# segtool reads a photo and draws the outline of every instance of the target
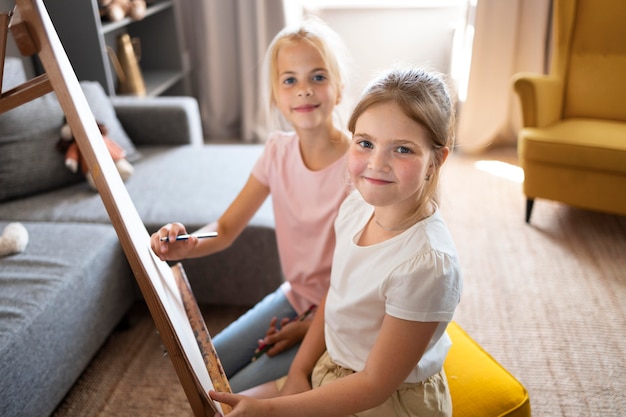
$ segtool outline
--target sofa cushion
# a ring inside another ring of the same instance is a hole
[[[263,145],[207,145],[199,147],[188,145],[177,147],[141,147],[142,159],[135,164],[135,171],[125,184],[139,214],[149,232],[153,232],[168,222],[181,221],[191,228],[200,226],[217,219],[234,199],[247,180],[254,164],[263,149]],[[84,183],[0,204],[0,220],[59,222],[77,222],[110,223],[109,217],[99,196]],[[273,228],[273,215],[269,200],[254,217],[252,223]]]
[[[63,156],[56,148],[64,116],[55,94],[50,93],[0,115],[0,201],[3,201],[46,191],[83,181],[83,176],[71,172],[65,167]],[[109,128],[109,136],[126,150],[129,161],[136,161],[139,155],[132,142],[127,136],[115,114],[114,108],[101,85],[96,82],[81,82],[82,89],[96,119],[101,121]],[[5,91],[26,80],[20,60],[8,59],[5,65]]]
[[[59,138],[59,131],[63,121],[63,114],[54,95],[51,93],[32,101],[24,104],[19,107],[0,115],[0,201],[6,200],[56,188],[81,181],[81,176],[71,172],[65,167],[63,155],[56,149],[56,144]]]
[[[526,160],[549,166],[562,166],[577,169],[626,175],[626,123],[617,121],[584,119],[567,119],[550,127],[542,128],[523,128],[519,134],[519,148],[520,156]]]
[[[45,416],[50,415],[119,321],[133,303],[137,292],[135,281],[114,229],[111,225],[81,224],[23,223],[29,234],[29,243],[24,252],[0,258],[0,365],[0,390],[2,397],[0,404],[0,416]],[[39,387],[36,395],[24,395],[33,391],[33,387]],[[8,224],[0,221],[0,231]]]

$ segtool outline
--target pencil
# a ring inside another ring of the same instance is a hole
[[[274,346],[271,344],[263,344],[256,349],[251,361],[252,362],[256,361],[260,357],[270,349]],[[306,319],[310,314],[314,312],[318,305],[311,305],[306,311],[292,320],[290,322],[298,321],[302,321]]]
[[[186,234],[177,235],[176,240],[186,240],[190,238],[188,237],[194,236],[198,238],[198,239],[214,237],[218,236],[218,232],[205,232],[207,233]],[[169,236],[165,236],[160,238],[160,241],[169,241]]]

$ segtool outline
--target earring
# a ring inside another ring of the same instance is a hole
[[[425,181],[429,181],[431,177],[431,176],[430,174],[426,175],[425,180]]]

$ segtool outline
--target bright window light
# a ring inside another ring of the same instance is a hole
[[[480,170],[502,178],[519,183],[523,183],[524,177],[523,169],[518,166],[504,162],[495,160],[482,160],[475,162],[475,167]]]
[[[357,8],[370,7],[375,7],[394,8],[398,7],[402,8],[407,7],[445,7],[463,5],[468,0],[300,0],[302,4],[308,7],[335,8],[348,8],[353,7]],[[294,0],[288,0],[283,3],[287,3]]]

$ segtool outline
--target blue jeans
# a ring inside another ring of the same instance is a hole
[[[264,354],[252,363],[251,359],[258,346],[258,341],[264,338],[272,318],[276,317],[280,320],[286,317],[292,319],[296,317],[297,313],[290,304],[280,288],[267,296],[217,335],[212,340],[230,383],[233,392],[240,392],[247,389],[282,377],[286,375],[298,349],[299,344],[271,358]]]

